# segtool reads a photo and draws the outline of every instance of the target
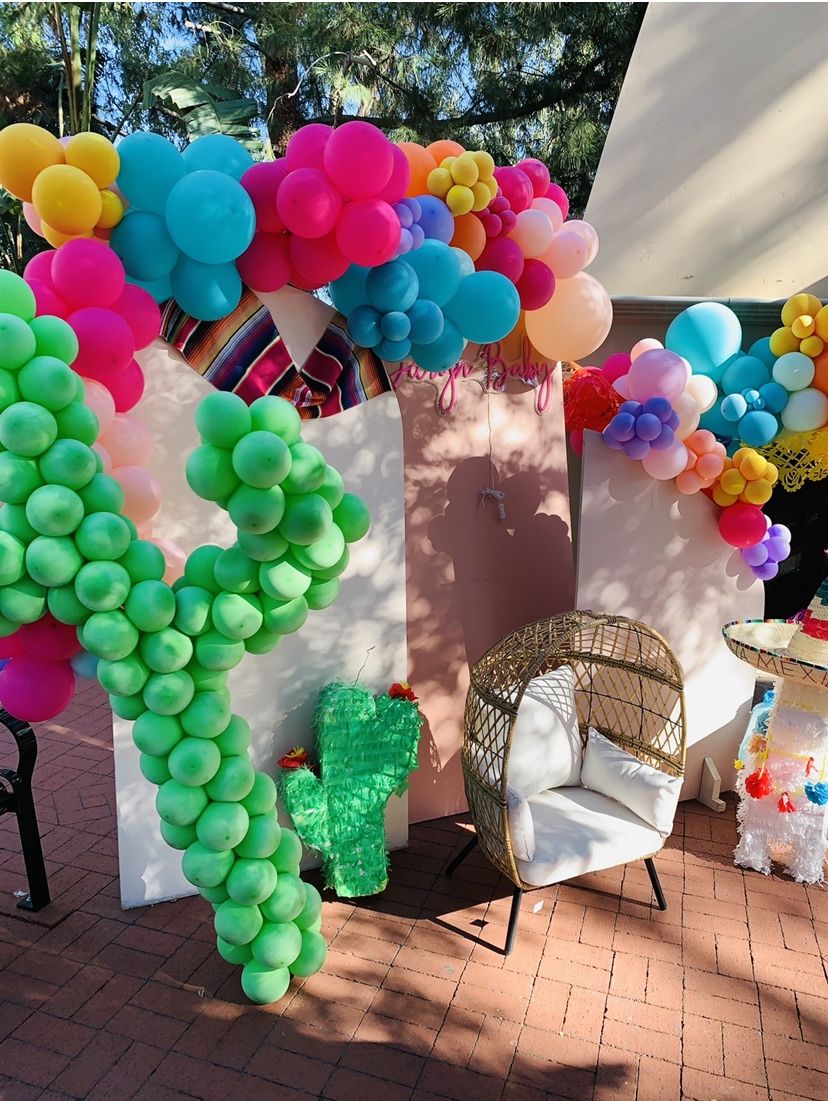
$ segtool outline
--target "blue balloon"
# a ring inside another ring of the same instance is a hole
[[[410,340],[406,339],[397,340],[383,339],[375,349],[381,359],[390,362],[400,362],[408,357],[411,353],[412,346]]]
[[[721,395],[711,408],[701,415],[699,427],[703,428],[724,439],[732,439],[736,433],[734,423],[727,420],[722,415],[721,406],[724,399]]]
[[[417,201],[421,209],[420,217],[417,219],[426,239],[435,239],[449,245],[455,231],[455,225],[454,218],[446,204],[438,198],[430,194],[426,194],[418,197]]]
[[[743,394],[729,394],[722,399],[720,409],[722,417],[729,422],[738,422],[746,413],[748,409],[747,402]]]
[[[426,345],[412,344],[411,355],[415,362],[426,371],[437,373],[447,370],[456,364],[462,355],[466,342],[463,336],[454,324],[446,319],[441,335],[434,341]]]
[[[117,186],[132,206],[163,215],[169,193],[175,184],[184,176],[186,169],[181,154],[171,142],[158,134],[137,132],[123,139],[117,146],[120,162]]]
[[[728,366],[722,375],[721,386],[726,393],[736,393],[749,388],[757,388],[770,380],[770,372],[761,359],[748,355],[739,355]]]
[[[141,210],[128,210],[118,225],[113,228],[109,244],[121,260],[128,275],[145,282],[151,282],[168,276],[177,263],[181,253],[169,233],[165,220],[157,214]]]
[[[242,291],[242,283],[235,265],[231,262],[214,265],[201,263],[183,255],[170,277],[173,297],[185,312],[201,320],[217,320],[228,315],[239,303]]]
[[[173,298],[173,293],[171,283],[171,276],[167,275],[160,279],[152,281],[143,281],[134,278],[127,275],[127,282],[140,287],[148,292],[159,305]]]
[[[733,311],[723,304],[714,302],[701,302],[691,306],[678,315],[669,326],[665,339],[665,347],[688,360],[694,373],[707,375],[719,383],[729,360],[740,352],[742,337],[741,325]]]
[[[753,357],[760,359],[767,367],[772,368],[777,358],[770,349],[770,337],[766,337],[758,340],[749,348],[748,354]]]
[[[420,299],[407,311],[411,327],[410,334],[412,342],[423,345],[430,344],[438,338],[443,331],[444,323],[444,316],[442,311],[436,303],[428,299]]]
[[[383,316],[380,323],[380,328],[383,335],[388,341],[397,342],[403,341],[407,339],[411,330],[411,323],[407,314],[399,311],[392,311]]]
[[[83,650],[70,659],[70,665],[77,676],[91,679],[96,677],[98,664],[98,658],[87,651]]]
[[[366,282],[368,275],[372,269],[352,264],[340,278],[330,283],[329,291],[334,307],[347,317],[360,305],[365,303],[367,299]]]
[[[237,181],[253,164],[253,158],[244,146],[234,138],[221,134],[209,134],[200,137],[191,143],[183,152],[182,156],[188,173],[199,170],[214,170],[230,176]]]
[[[0,670],[2,670],[8,663],[10,659],[6,658],[2,658],[4,659],[0,659]]]
[[[200,170],[187,175],[174,186],[167,201],[166,220],[170,234],[179,248],[191,258],[204,264],[224,264],[237,258],[251,243],[255,229],[255,213],[251,199],[240,184],[228,176],[213,170]]]
[[[373,348],[382,340],[382,333],[380,327],[382,316],[374,307],[367,305],[358,305],[348,318],[348,329],[355,343],[364,347]]]
[[[444,312],[455,324],[468,340],[481,344],[492,343],[505,337],[517,324],[520,314],[520,300],[517,290],[511,281],[498,272],[483,270],[463,278],[456,294],[445,307]]]
[[[419,293],[422,298],[430,299],[441,307],[454,297],[460,285],[462,275],[459,261],[453,249],[444,243],[436,240],[428,240],[423,242],[422,246],[407,254],[405,262],[413,268],[419,278]]]
[[[759,387],[759,394],[765,404],[766,409],[772,413],[780,413],[787,405],[789,398],[789,392],[780,384],[776,382],[769,382]]]
[[[461,266],[461,272],[463,276],[469,275],[473,274],[475,270],[474,263],[469,255],[465,250],[455,247],[453,250],[457,256]]]
[[[398,259],[381,265],[369,271],[365,285],[368,300],[376,309],[383,313],[394,311],[404,312],[417,300],[419,289],[419,281],[415,270],[404,260]]]
[[[751,447],[761,447],[767,445],[777,434],[779,430],[779,422],[773,414],[763,410],[751,410],[740,420],[738,428],[738,435],[742,442]]]

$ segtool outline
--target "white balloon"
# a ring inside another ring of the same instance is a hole
[[[690,395],[696,403],[700,413],[706,412],[715,404],[718,394],[716,383],[709,377],[697,374],[691,376],[688,382],[685,393]]]
[[[782,410],[781,419],[785,428],[793,432],[801,432],[812,431],[823,427],[828,421],[828,397],[822,392],[814,388],[806,388],[791,393],[786,407]]]
[[[662,450],[651,449],[649,453],[642,460],[642,467],[652,477],[658,480],[669,480],[676,477],[686,469],[688,457],[688,451],[684,444],[676,440],[670,448]]]
[[[628,386],[628,375],[623,375],[616,379],[613,384],[613,388],[626,400],[630,400],[630,396]]]
[[[675,431],[676,439],[684,440],[695,431],[698,426],[701,412],[694,398],[685,391],[679,398],[672,402],[673,408],[679,418],[679,426]]]

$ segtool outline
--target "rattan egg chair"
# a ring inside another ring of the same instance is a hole
[[[676,781],[664,781],[647,769],[640,770],[675,788],[675,801],[684,771],[686,732],[682,669],[666,641],[650,626],[622,617],[577,610],[524,626],[498,643],[473,666],[465,712],[462,763],[466,795],[476,834],[445,870],[449,876],[478,843],[492,864],[515,885],[505,950],[506,955],[513,949],[522,893],[584,873],[629,862],[630,856],[611,860],[614,850],[606,845],[612,831],[604,830],[603,862],[539,883],[530,866],[515,857],[509,810],[509,763],[518,711],[527,688],[536,678],[568,665],[572,672],[563,674],[574,691],[573,731],[576,747],[583,753],[589,727],[605,738],[637,760],[621,755],[636,769],[639,761]],[[673,803],[666,834],[653,834],[652,843],[642,833],[632,859],[645,859],[658,907],[667,909],[653,860],[672,826]],[[566,848],[565,823],[563,834],[557,826]],[[566,788],[577,795],[579,788]]]

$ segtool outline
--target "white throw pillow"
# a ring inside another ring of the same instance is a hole
[[[682,781],[682,777],[672,777],[643,762],[590,727],[580,778],[582,786],[612,798],[652,826],[665,838],[671,833]]]
[[[573,671],[569,666],[563,666],[530,681],[519,707],[514,729],[508,767],[508,785],[527,798],[551,788],[577,786],[580,781],[582,746],[575,704]]]
[[[507,800],[509,824],[513,854],[518,860],[533,861],[536,845],[534,827],[530,806],[525,798],[508,785],[507,790]]]

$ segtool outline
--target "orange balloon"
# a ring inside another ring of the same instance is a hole
[[[28,202],[32,202],[32,188],[39,173],[46,168],[64,163],[64,150],[57,138],[41,127],[27,123],[15,123],[4,128],[0,133],[0,184],[14,196]]]
[[[438,165],[445,158],[451,156],[455,157],[465,152],[464,148],[457,142],[448,139],[444,139],[433,142],[427,147],[427,151],[432,155]]]
[[[455,231],[450,243],[452,247],[457,247],[465,251],[473,261],[479,257],[484,249],[487,241],[486,232],[480,219],[473,212],[459,216],[455,221]]]
[[[815,374],[811,386],[828,395],[828,348],[821,353],[814,360]]]
[[[406,193],[407,197],[428,194],[427,180],[428,174],[437,167],[436,163],[432,155],[422,146],[413,142],[402,142],[397,144],[408,161],[411,172],[411,177]]]

